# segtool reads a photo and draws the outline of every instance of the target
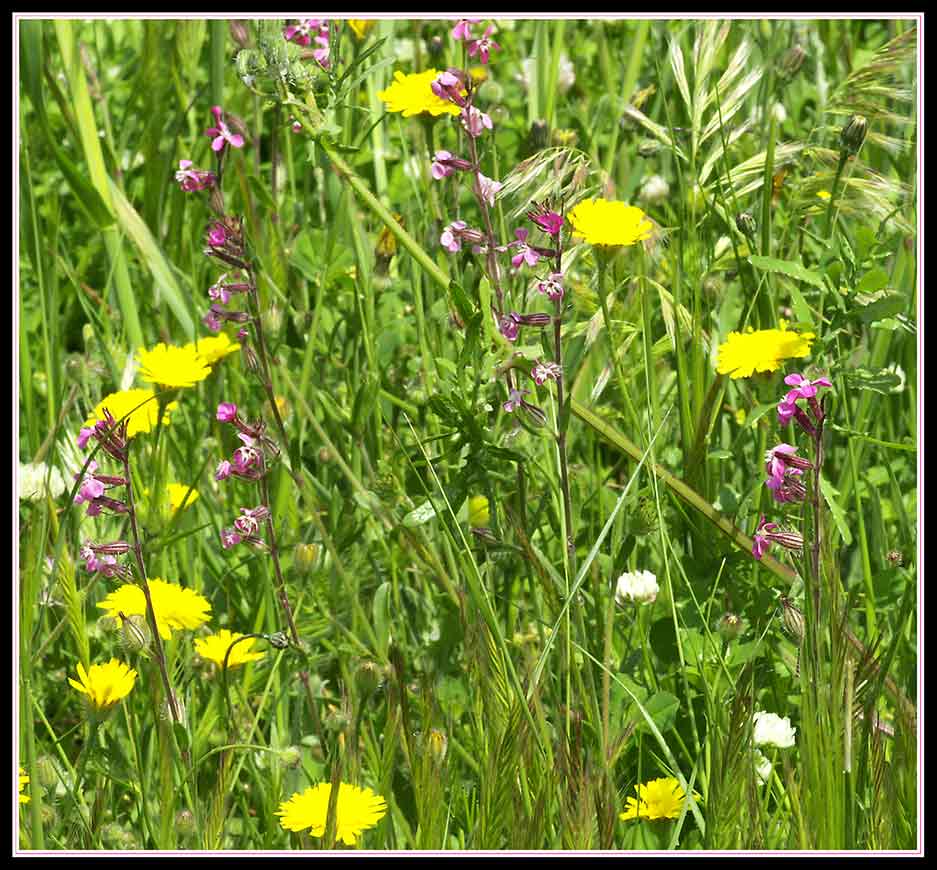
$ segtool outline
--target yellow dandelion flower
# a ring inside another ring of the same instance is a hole
[[[649,238],[653,232],[653,225],[641,209],[618,201],[610,201],[602,199],[581,200],[568,214],[568,218],[573,227],[573,237],[583,240],[590,244],[604,246],[629,246]]]
[[[435,117],[443,114],[458,115],[461,110],[453,103],[436,96],[431,89],[431,84],[439,73],[434,68],[421,73],[405,74],[399,70],[394,72],[394,82],[386,89],[376,94],[386,105],[389,112],[401,112],[405,118],[427,112]]]
[[[222,331],[217,335],[200,338],[195,342],[184,345],[182,350],[193,352],[202,358],[209,366],[227,356],[240,350],[240,344],[234,341]]]
[[[672,777],[665,777],[649,781],[642,785],[634,786],[639,798],[628,797],[626,810],[618,816],[623,821],[636,818],[655,819],[676,818],[680,815],[686,796],[678,781]],[[693,798],[699,802],[701,796],[694,791]]]
[[[219,669],[223,667],[226,654],[231,649],[227,664],[229,669],[239,666],[248,662],[264,658],[264,653],[250,650],[256,640],[252,639],[236,644],[232,649],[230,645],[245,635],[222,628],[218,633],[204,638],[196,639],[194,644],[196,652],[203,658],[212,662],[217,665]]]
[[[140,433],[146,433],[155,428],[158,420],[159,405],[152,390],[143,388],[136,388],[109,394],[96,405],[91,414],[84,423],[84,427],[92,427],[96,421],[104,419],[104,410],[107,409],[113,418],[119,422],[126,416],[128,425],[127,436],[131,438]],[[178,402],[170,402],[166,407],[162,421],[163,425],[168,425],[170,421],[169,412],[178,407]]]
[[[211,617],[211,604],[201,595],[195,591],[157,578],[148,580],[158,631],[162,639],[169,639],[173,630],[195,629],[206,623]],[[127,617],[146,614],[146,602],[142,587],[128,582],[108,595],[96,606],[115,619],[120,620],[122,614]]]
[[[821,190],[816,193],[817,197],[825,201],[830,200],[831,198],[831,192],[827,190]]]
[[[143,381],[157,384],[166,388],[192,387],[212,373],[204,358],[194,350],[194,344],[183,347],[168,345],[161,342],[151,350],[139,347],[136,357],[140,364],[140,376]]]
[[[340,782],[336,808],[336,838],[348,845],[353,845],[362,832],[376,825],[386,813],[387,807],[385,799],[368,788],[363,789]],[[324,836],[331,787],[330,783],[321,783],[292,796],[289,800],[281,803],[279,811],[274,814],[281,817],[281,827],[290,831],[308,830],[315,838]]]
[[[354,33],[357,40],[362,40],[377,22],[373,20],[357,19],[348,19],[347,23]]]
[[[486,66],[474,66],[469,69],[469,74],[474,82],[479,83],[486,81],[488,78],[488,70]]]
[[[469,525],[474,528],[480,528],[487,527],[490,520],[490,514],[489,503],[486,497],[482,495],[470,497],[468,505],[468,511]]]
[[[786,324],[782,323],[780,329],[774,329],[753,331],[750,329],[743,333],[730,332],[727,341],[718,347],[717,373],[729,374],[732,379],[747,378],[755,372],[765,372],[777,370],[785,359],[805,357],[809,355],[811,343],[816,336],[812,333],[799,334],[786,329]]]
[[[77,666],[79,681],[69,678],[68,683],[87,697],[96,711],[107,711],[123,698],[127,696],[133,688],[137,672],[113,657],[106,665],[93,664],[87,672],[80,662]]]
[[[169,498],[170,509],[173,513],[183,506],[183,501],[185,501],[184,507],[188,509],[199,497],[199,492],[185,484],[175,483],[170,483],[167,487]]]
[[[18,783],[19,799],[20,804],[28,803],[30,800],[30,796],[23,793],[25,785],[27,785],[30,781],[30,777],[25,774],[25,769],[19,766],[19,779]]]

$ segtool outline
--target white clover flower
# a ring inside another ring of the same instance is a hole
[[[753,739],[756,746],[765,745],[774,746],[778,748],[789,748],[794,746],[796,729],[792,727],[788,717],[780,718],[776,714],[759,711],[754,714],[754,732]]]
[[[43,463],[20,463],[18,467],[18,488],[20,500],[37,501],[42,499],[47,492],[53,498],[58,498],[66,489],[65,482],[60,472],[54,466],[50,467]],[[46,480],[48,474],[48,487]]]
[[[641,180],[642,184],[639,194],[639,198],[650,205],[654,205],[663,201],[668,197],[670,190],[668,182],[661,176],[656,174]]]
[[[617,581],[615,597],[618,604],[624,605],[628,602],[640,604],[655,602],[659,588],[655,575],[648,571],[639,571],[637,572],[627,572],[622,574]]]

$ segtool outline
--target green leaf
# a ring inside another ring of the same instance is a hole
[[[906,307],[907,301],[902,294],[882,290],[868,295],[857,294],[855,298],[861,307],[856,310],[860,319],[863,323],[870,323],[897,315]]]
[[[799,263],[792,261],[781,260],[773,258],[753,255],[749,257],[749,261],[752,266],[762,271],[781,273],[796,280],[806,282],[823,290],[824,286],[821,275],[808,269]]]
[[[888,283],[889,278],[887,272],[880,267],[875,267],[866,273],[859,282],[856,288],[856,294],[871,294],[884,288]]]
[[[852,545],[852,536],[847,523],[844,511],[837,500],[839,493],[837,489],[825,478],[821,477],[820,483],[822,495],[828,506],[836,526],[846,546]]]
[[[423,524],[436,517],[436,511],[431,501],[427,500],[407,514],[402,520],[402,524],[407,527],[415,527]]]
[[[860,390],[869,390],[884,395],[890,394],[900,383],[901,379],[895,372],[884,369],[873,371],[863,368],[859,368],[844,374],[844,378],[848,387]]]
[[[672,726],[680,705],[678,699],[673,695],[667,692],[658,692],[649,698],[644,704],[645,709],[659,730],[663,733]],[[637,726],[636,731],[651,732],[648,724],[642,717]]]
[[[391,637],[390,630],[391,623],[390,600],[391,584],[385,580],[376,590],[372,604],[372,614],[376,638],[377,638],[381,655],[386,658]]]

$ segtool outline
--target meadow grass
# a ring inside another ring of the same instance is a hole
[[[484,46],[487,22],[469,22],[470,38],[453,37],[454,21],[32,20],[19,20],[19,765],[29,777],[19,809],[19,849],[914,850],[918,844],[916,32],[915,20],[498,20]],[[394,74],[461,69],[448,101],[423,88],[405,114],[388,97]],[[760,330],[741,360],[764,363],[774,342],[801,335],[799,347],[742,374],[723,365],[747,330]],[[75,441],[106,396],[133,387],[153,391]],[[765,453],[784,441],[808,464],[780,466],[786,501],[773,501]],[[86,689],[114,658],[136,671],[132,688]],[[827,380],[782,416],[793,373]],[[214,326],[242,347],[215,360],[198,349]],[[637,205],[586,224],[591,199]],[[170,365],[150,355],[158,344],[195,346]],[[553,274],[562,288],[557,299],[538,286]]]

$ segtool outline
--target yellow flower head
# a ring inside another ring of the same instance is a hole
[[[30,796],[23,793],[24,788],[30,781],[30,777],[25,774],[25,769],[19,766],[19,779],[18,783],[19,799],[19,804],[28,803],[30,800]]]
[[[371,29],[372,29],[376,22],[374,20],[356,19],[348,19],[347,23],[354,33],[358,40],[362,40]]]
[[[800,334],[786,329],[786,324],[782,323],[780,329],[774,329],[753,331],[750,329],[743,333],[731,332],[726,342],[718,347],[717,373],[729,374],[732,379],[747,378],[755,372],[777,371],[784,359],[805,357],[809,355],[811,342],[815,337],[813,333]]]
[[[226,333],[222,332],[216,335],[200,338],[195,342],[184,345],[183,350],[197,354],[204,360],[206,364],[211,365],[227,356],[240,350],[240,344],[231,340]]]
[[[106,408],[118,423],[127,415],[127,437],[130,438],[139,433],[146,433],[154,429],[157,423],[159,407],[153,390],[136,388],[109,394],[97,404],[84,424],[85,427],[92,427],[96,421],[104,419],[104,411]],[[178,402],[170,402],[166,407],[162,421],[163,425],[168,425],[170,421],[169,411],[173,410],[178,406]]]
[[[219,669],[223,667],[226,654],[232,643],[245,636],[239,633],[233,633],[227,629],[221,629],[218,633],[204,638],[196,639],[194,644],[196,652],[203,658],[212,662],[217,665]],[[227,667],[230,669],[255,660],[263,658],[264,653],[250,650],[256,640],[252,638],[234,646],[228,656]]]
[[[830,191],[826,190],[819,190],[816,195],[821,199],[827,201],[831,199],[831,195]]]
[[[197,629],[211,618],[211,606],[203,596],[194,591],[158,578],[148,580],[158,630],[161,638],[169,639],[173,630]],[[142,588],[129,582],[108,595],[96,606],[106,611],[108,616],[120,620],[120,613],[127,617],[135,614],[146,615],[146,602]]]
[[[139,375],[142,380],[149,383],[154,383],[167,388],[192,387],[212,373],[204,358],[196,352],[193,344],[182,347],[167,345],[161,342],[150,351],[140,347],[135,355],[140,365]]]
[[[82,664],[78,664],[79,681],[69,678],[69,684],[87,697],[96,711],[106,711],[130,693],[134,685],[137,673],[124,663],[112,658],[107,664],[101,665],[96,664],[91,666],[86,672]]]
[[[394,74],[394,82],[386,89],[376,94],[386,105],[389,112],[402,112],[405,118],[427,112],[435,117],[444,114],[459,115],[460,109],[453,103],[436,96],[431,89],[431,84],[439,73],[434,68],[421,73],[405,74],[398,70]]]
[[[604,246],[629,246],[649,238],[653,231],[653,225],[641,209],[618,201],[610,201],[602,199],[591,199],[580,202],[569,212],[568,218],[573,227],[573,237],[583,240],[590,244]]]
[[[336,838],[348,845],[354,845],[357,838],[363,831],[373,827],[386,813],[386,801],[368,788],[363,789],[340,782],[336,808]],[[293,795],[288,801],[282,802],[276,815],[281,817],[281,825],[285,830],[296,831],[309,830],[313,837],[322,837],[325,832],[327,812],[331,788],[330,783],[321,783]]]
[[[173,513],[180,508],[185,500],[185,508],[190,507],[199,497],[198,491],[193,488],[190,490],[189,486],[185,484],[175,483],[170,483],[167,487],[169,498],[170,509]]]
[[[639,798],[628,797],[626,810],[618,816],[622,821],[637,818],[652,819],[674,819],[680,815],[686,796],[678,781],[672,777],[665,777],[649,781],[642,785],[634,786]],[[701,796],[694,791],[693,798],[698,801]]]
[[[470,497],[468,505],[468,511],[469,525],[474,528],[486,528],[490,520],[490,512],[488,500],[485,496],[481,495]]]

